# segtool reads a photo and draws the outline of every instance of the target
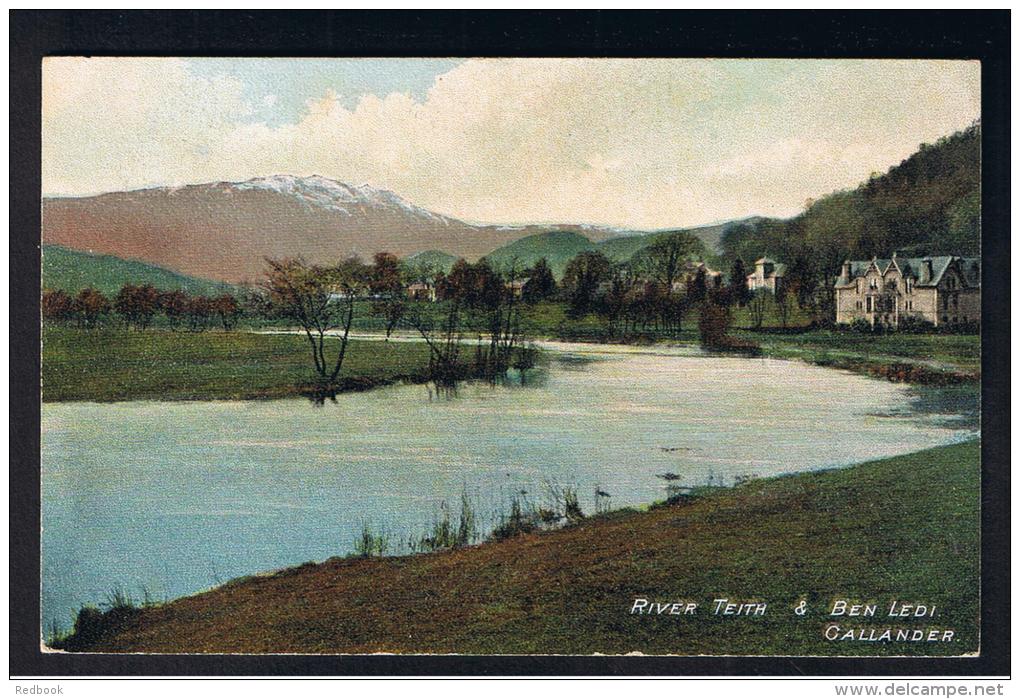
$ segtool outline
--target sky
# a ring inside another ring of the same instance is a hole
[[[511,224],[563,222],[648,229],[695,225],[754,215],[789,217],[801,211],[807,200],[850,187],[906,158],[920,146],[964,128],[980,117],[980,63],[971,61],[885,60],[602,59],[340,59],[108,58],[50,57],[43,62],[42,171],[44,196],[79,196],[146,187],[243,180],[277,174],[316,175],[391,190],[421,207],[471,222]]]

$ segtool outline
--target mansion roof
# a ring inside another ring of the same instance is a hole
[[[903,278],[913,278],[916,286],[937,286],[946,272],[952,264],[957,263],[960,271],[968,287],[980,287],[980,259],[954,256],[936,256],[921,258],[894,257],[893,258],[849,261],[849,276],[845,276],[846,265],[840,272],[834,286],[838,288],[852,285],[855,279],[866,275],[873,265],[881,276],[885,276],[894,265]],[[930,261],[930,275],[928,263]]]

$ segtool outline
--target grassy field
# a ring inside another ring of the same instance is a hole
[[[308,342],[303,336],[211,331],[201,333],[157,330],[136,331],[108,329],[92,330],[47,327],[43,335],[42,368],[42,401],[110,401],[134,399],[171,400],[269,398],[297,395],[315,376]],[[341,375],[341,388],[358,389],[404,380],[425,380],[428,364],[428,348],[422,343],[387,343],[351,340]],[[334,353],[340,342],[326,342]]]
[[[907,334],[873,335],[825,330],[812,330],[789,335],[749,331],[738,331],[738,335],[752,340],[759,344],[767,355],[785,358],[797,358],[817,363],[833,363],[842,358],[872,363],[901,361],[916,362],[930,366],[970,374],[975,378],[980,377],[981,361],[980,335]]]
[[[336,559],[236,581],[212,591],[153,607],[92,613],[91,633],[65,639],[60,646],[70,650],[129,652],[270,652],[608,653],[697,654],[958,655],[978,649],[980,449],[976,441],[831,471],[754,481],[733,489],[717,489],[678,505],[609,513],[563,529],[439,553],[394,558]],[[835,623],[840,637],[851,629],[919,629],[951,641],[877,642],[826,639],[825,633]],[[694,615],[632,614],[637,599],[698,604]],[[763,616],[714,615],[717,599],[768,605]],[[875,617],[832,617],[834,601],[878,605]],[[933,617],[889,619],[891,603],[934,606]],[[806,600],[808,612],[800,617],[792,610]]]

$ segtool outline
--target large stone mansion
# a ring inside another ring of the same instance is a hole
[[[938,256],[919,258],[900,258],[894,253],[891,259],[873,259],[869,261],[845,261],[835,285],[836,307],[836,322],[847,325],[861,318],[872,325],[880,324],[895,327],[908,317],[927,321],[937,326],[960,323],[980,322],[980,259],[951,256]]]

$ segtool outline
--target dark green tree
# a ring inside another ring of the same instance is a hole
[[[596,310],[599,291],[602,284],[609,281],[613,265],[605,255],[597,251],[585,251],[574,257],[566,266],[562,286],[568,301],[568,314],[572,317],[577,318]]]
[[[742,258],[738,256],[734,261],[730,271],[728,291],[730,302],[742,307],[750,300],[751,295],[748,287],[747,280],[748,273]]]
[[[523,300],[528,303],[534,303],[551,297],[556,291],[556,281],[545,257],[538,260],[533,266],[528,277],[528,281],[523,290]]]

